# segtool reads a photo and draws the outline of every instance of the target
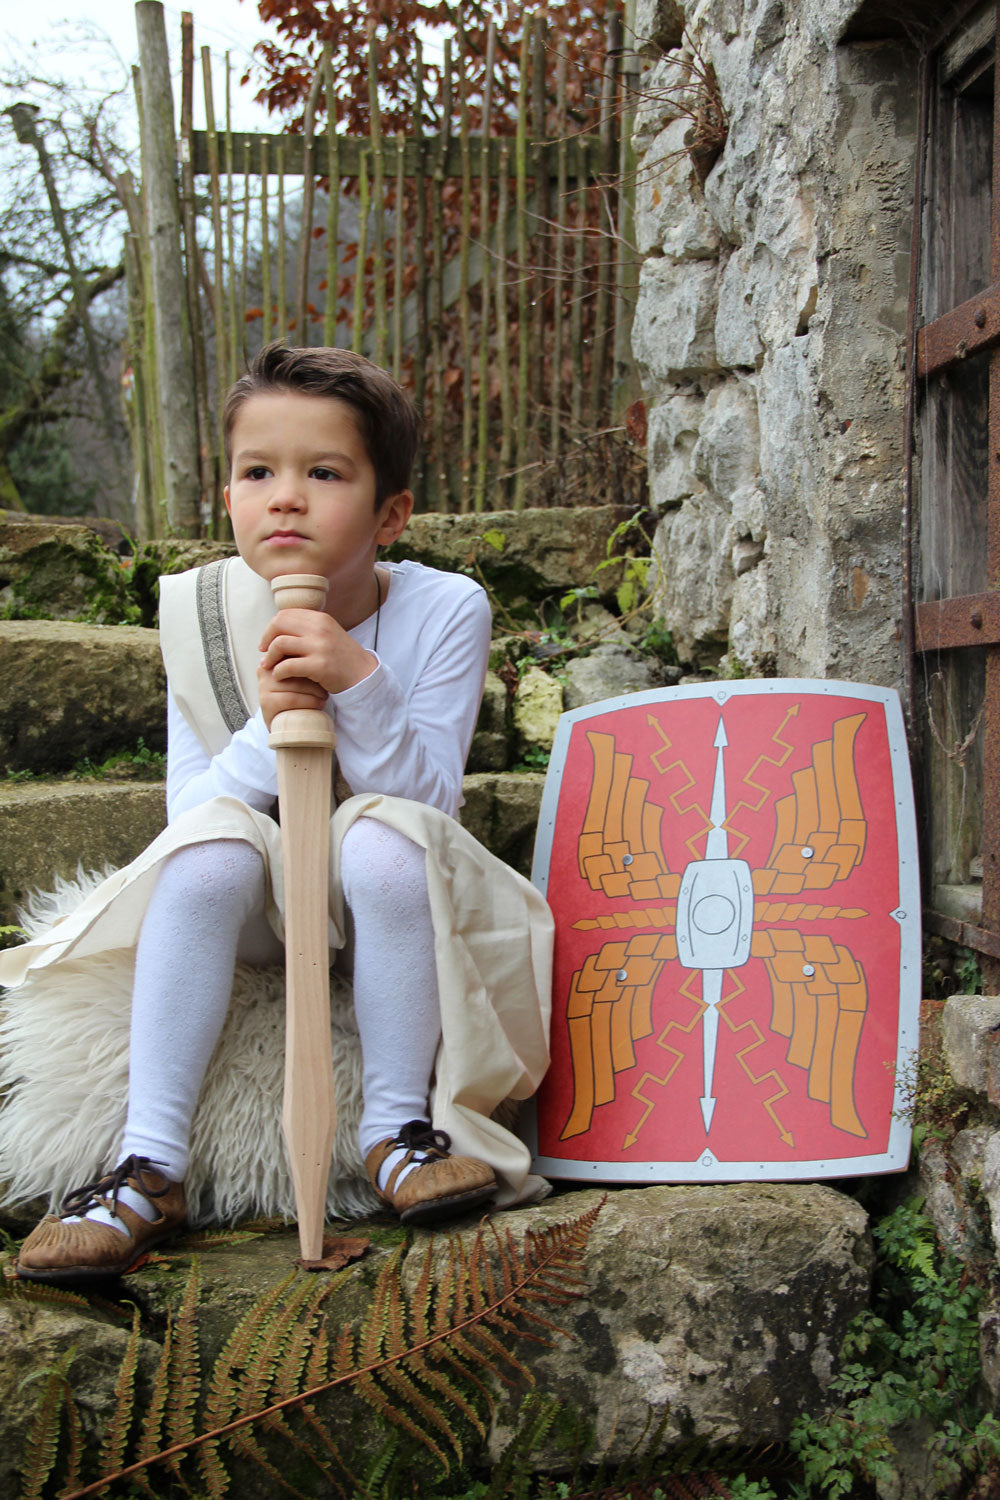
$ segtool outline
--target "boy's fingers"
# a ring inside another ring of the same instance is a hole
[[[303,670],[305,658],[281,659],[270,668],[271,675],[275,683],[286,689],[294,685],[301,690],[310,690],[303,685],[309,684],[312,690],[325,699],[326,691],[316,680]]]

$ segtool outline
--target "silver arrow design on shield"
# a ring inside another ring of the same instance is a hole
[[[718,1029],[718,1005],[721,999],[724,969],[706,969],[702,972],[702,999],[707,1008],[703,1017],[703,1095],[699,1100],[705,1131],[709,1132],[716,1103],[714,1095],[714,1075]],[[725,773],[723,751],[729,744],[721,716],[713,745],[717,754],[710,815],[711,827],[706,837],[705,859],[729,860],[728,835],[724,825],[726,817]]]
[[[683,966],[702,971],[703,1094],[699,1100],[705,1132],[709,1133],[716,1105],[714,1082],[719,1014],[725,970],[741,966],[749,958],[753,918],[752,874],[746,861],[730,859],[727,829],[724,751],[729,745],[721,716],[713,745],[716,750],[716,765],[704,859],[692,861],[683,872],[677,910],[678,957]]]

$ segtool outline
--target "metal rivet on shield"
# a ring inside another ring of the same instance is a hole
[[[623,984],[628,978],[627,970],[621,968],[616,974],[616,981]]]
[[[801,848],[801,856],[805,859],[810,859],[814,856],[814,851],[812,847],[807,845]]]
[[[624,866],[629,867],[633,862],[633,855],[630,853],[626,853],[623,857],[622,861]]]
[[[815,969],[813,965],[809,964],[805,964],[802,968],[802,972],[805,977],[812,977],[815,973]]]

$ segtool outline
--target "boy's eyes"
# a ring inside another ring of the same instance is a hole
[[[339,472],[325,465],[319,465],[310,470],[310,477],[314,477],[322,482],[339,480],[340,476]],[[259,481],[270,477],[271,471],[266,465],[253,465],[246,470],[244,474],[245,478],[252,481]]]

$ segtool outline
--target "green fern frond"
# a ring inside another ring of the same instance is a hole
[[[214,1249],[238,1246],[263,1237],[268,1231],[267,1223],[263,1220],[260,1225],[247,1225],[230,1229],[206,1229],[195,1231],[173,1241],[172,1253],[189,1254],[208,1249]]]
[[[306,1496],[292,1485],[271,1461],[252,1431],[245,1428],[235,1435],[230,1446],[239,1454],[255,1463],[278,1489],[292,1496],[297,1500],[307,1500]]]
[[[103,1456],[105,1472],[113,1473],[120,1467],[124,1459],[133,1414],[135,1377],[137,1368],[140,1338],[139,1309],[134,1307],[131,1333],[119,1369],[114,1389],[115,1404],[111,1419],[106,1431]]]
[[[559,1404],[555,1399],[530,1392],[524,1398],[521,1405],[516,1429],[499,1460],[492,1470],[487,1500],[497,1500],[509,1494],[509,1487],[513,1476],[524,1471],[527,1458],[547,1436],[559,1410]]]
[[[195,1408],[200,1391],[200,1360],[198,1348],[196,1315],[200,1289],[200,1270],[198,1261],[194,1261],[191,1266],[174,1325],[174,1356],[170,1374],[169,1395],[166,1417],[167,1434],[172,1444],[183,1442],[193,1434]]]
[[[415,1360],[408,1361],[408,1367],[397,1366],[387,1368],[382,1378],[392,1394],[419,1417],[423,1419],[424,1426],[420,1429],[422,1442],[431,1445],[429,1429],[434,1429],[440,1434],[443,1441],[449,1444],[460,1462],[463,1456],[461,1439],[449,1415],[445,1410],[441,1410],[421,1387],[416,1378]]]
[[[68,1351],[57,1364],[31,1374],[20,1385],[21,1390],[36,1379],[44,1381],[43,1390],[25,1443],[24,1460],[21,1472],[21,1500],[40,1500],[46,1483],[55,1466],[58,1453],[67,1388],[67,1373],[75,1355],[75,1348]]]
[[[83,1454],[83,1429],[78,1408],[68,1384],[64,1384],[63,1400],[66,1423],[66,1446],[65,1483],[70,1489],[80,1483]]]
[[[444,1404],[455,1407],[475,1429],[482,1439],[486,1434],[486,1427],[478,1411],[464,1395],[455,1381],[451,1380],[444,1371],[431,1365],[425,1353],[416,1351],[413,1358],[414,1375],[433,1390]]]
[[[168,1402],[173,1341],[173,1318],[168,1317],[161,1354],[154,1377],[152,1390],[138,1440],[137,1456],[139,1460],[149,1460],[161,1450],[164,1419]],[[143,1470],[137,1481],[147,1493],[152,1494]]]
[[[26,1301],[87,1308],[91,1306],[87,1297],[45,1284],[21,1280],[18,1276],[5,1276],[0,1279],[0,1298],[21,1301]]]
[[[383,1391],[381,1381],[375,1378],[370,1371],[363,1371],[357,1377],[356,1393],[391,1426],[397,1427],[432,1456],[447,1474],[450,1469],[450,1461],[447,1454],[434,1437],[416,1423],[404,1406]],[[384,1367],[378,1373],[391,1386],[387,1371]]]
[[[205,1420],[212,1426],[223,1426],[230,1418],[238,1401],[238,1383],[233,1374],[245,1369],[260,1334],[261,1325],[266,1326],[275,1307],[295,1280],[297,1274],[293,1272],[267,1291],[241,1319],[227,1339],[215,1362],[205,1404]]]

